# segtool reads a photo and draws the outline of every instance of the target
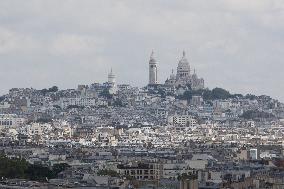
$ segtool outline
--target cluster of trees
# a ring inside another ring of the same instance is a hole
[[[166,91],[164,90],[166,89],[159,88],[159,85],[157,84],[153,84],[148,86],[151,86],[151,88],[148,88],[149,95],[150,94],[156,94],[161,96],[161,98],[165,98],[167,95],[170,96],[174,96],[174,93]]]
[[[0,102],[4,100],[5,98],[5,96],[0,96]]]
[[[180,182],[180,180],[193,179],[197,179],[197,175],[189,173],[188,174],[186,173],[182,173],[181,175],[179,174],[177,178]]]
[[[42,117],[35,119],[31,119],[26,123],[29,124],[30,124],[34,122],[39,123],[43,123],[41,124],[48,123],[52,123],[53,121],[51,117]]]
[[[249,111],[245,111],[242,115],[241,117],[245,119],[251,119],[253,120],[263,118],[274,118],[275,116],[273,114],[261,111],[255,110],[247,110]]]
[[[202,96],[205,101],[216,100],[234,98],[244,98],[248,99],[253,100],[258,98],[258,96],[250,94],[245,95],[245,96],[241,94],[232,94],[228,91],[222,88],[217,87],[211,90],[207,88],[206,89],[192,90],[189,84],[187,92],[186,90],[183,95],[181,95],[177,96],[177,98],[190,101],[193,98],[191,97],[197,95]],[[151,94],[157,94],[161,95],[162,98],[164,98],[168,95],[174,95],[174,94],[167,92],[161,88],[157,87],[160,85],[151,85],[152,88],[149,88],[148,91]],[[105,98],[110,99],[114,96],[110,94],[108,89],[104,89],[100,94],[102,96],[107,97]],[[120,102],[119,101],[114,104],[117,106],[121,106]]]
[[[39,123],[51,123],[53,121],[51,117],[41,117],[37,119],[36,122]]]
[[[257,99],[257,96],[256,95],[248,94],[244,97],[247,99],[253,100]]]
[[[218,88],[218,87],[211,90],[207,88],[208,89],[191,90],[190,86],[189,88],[188,86],[189,90],[185,91],[183,95],[178,96],[179,99],[190,100],[192,99],[192,96],[197,95],[202,96],[204,100],[215,100],[233,98],[242,98],[252,100],[257,100],[263,96],[258,96],[251,94],[241,95],[243,94],[232,94],[228,91],[222,88]],[[267,98],[271,99],[268,95]]]
[[[54,164],[51,168],[41,165],[32,164],[28,163],[25,159],[21,159],[15,158],[17,159],[11,159],[2,154],[0,154],[0,177],[12,179],[17,178],[22,179],[26,179],[40,181],[44,181],[47,179],[56,178],[60,172],[64,171],[65,170],[69,167],[71,167],[69,165],[64,163],[62,164]]]
[[[108,99],[112,99],[113,95],[111,94],[110,93],[108,88],[104,89],[100,94],[100,96],[106,97]]]
[[[118,177],[120,176],[119,173],[116,172],[116,171],[108,169],[102,169],[98,171],[97,174],[97,175],[101,176],[105,176]]]
[[[121,99],[116,99],[113,103],[114,106],[119,107],[125,107],[125,106],[122,101]]]
[[[224,89],[218,87],[211,90],[207,88],[207,89],[192,90],[190,85],[188,85],[187,88],[188,88],[187,91],[185,91],[183,95],[181,95],[177,96],[177,98],[190,101],[192,98],[192,96],[198,95],[203,97],[203,99],[207,101],[208,100],[226,99],[231,98],[241,98],[245,97],[241,94],[230,94],[230,92]],[[163,99],[166,95],[175,95],[173,94],[165,91],[161,88],[158,88],[158,85],[150,85],[153,87],[147,90],[151,94],[160,94]],[[254,99],[255,99],[258,97],[254,95],[246,95],[245,98]]]
[[[231,93],[226,90],[221,88],[215,88],[211,90],[209,89],[191,90],[189,90],[184,92],[184,94],[178,97],[178,98],[186,100],[191,100],[192,98],[192,96],[198,95],[202,96],[204,100],[213,100],[222,99],[226,99],[234,97],[244,97],[240,94],[229,94]]]
[[[57,92],[58,91],[58,87],[57,86],[53,86],[53,87],[47,89],[45,88],[39,91],[44,95],[47,93],[52,92]]]

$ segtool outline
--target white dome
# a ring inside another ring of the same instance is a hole
[[[178,69],[189,70],[190,68],[189,63],[185,56],[185,52],[183,50],[183,56],[181,60],[179,61],[178,65]]]
[[[157,64],[157,62],[155,58],[154,57],[154,52],[152,51],[150,58],[149,64]]]

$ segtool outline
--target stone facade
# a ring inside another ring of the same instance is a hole
[[[183,55],[181,59],[178,64],[176,76],[173,71],[172,69],[172,73],[170,76],[165,82],[166,85],[175,86],[175,87],[184,86],[189,86],[194,90],[203,89],[204,87],[204,79],[202,78],[198,78],[197,73],[196,75],[195,69],[193,74],[191,74],[191,69],[188,61],[186,57],[185,52],[183,52]]]

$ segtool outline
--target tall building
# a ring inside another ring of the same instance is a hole
[[[112,67],[111,70],[109,74],[108,75],[108,83],[115,84],[116,83],[116,79],[114,74],[112,70]]]
[[[149,85],[156,84],[157,84],[157,62],[154,58],[154,53],[153,50],[150,57],[149,66]]]
[[[111,94],[116,94],[117,90],[116,79],[116,77],[112,70],[112,68],[109,74],[108,73],[108,78],[109,92]]]

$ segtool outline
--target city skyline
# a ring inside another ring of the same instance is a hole
[[[67,3],[51,1],[27,1],[23,4],[16,1],[1,1],[0,48],[1,64],[5,69],[0,70],[1,87],[0,94],[6,94],[9,89],[15,87],[33,87],[38,89],[56,85],[60,88],[72,88],[79,84],[87,84],[106,81],[108,71],[112,67],[117,77],[117,83],[128,83],[135,86],[145,86],[148,82],[148,66],[149,56],[153,48],[158,63],[159,73],[158,82],[162,84],[171,73],[172,68],[175,68],[183,50],[185,50],[190,64],[197,69],[197,73],[206,80],[206,88],[222,87],[234,93],[250,93],[258,95],[265,94],[284,101],[281,69],[283,56],[282,49],[283,11],[284,3],[280,1],[264,1],[260,3],[256,1],[247,2],[243,1],[217,1],[213,3],[202,1],[188,1],[144,3],[134,2],[107,2],[101,3],[89,1],[78,2],[73,0]]]
[[[159,0],[152,1],[126,0],[105,0],[101,1],[87,0],[0,0],[0,188],[34,188],[47,189],[54,188],[139,189],[246,189],[267,189],[284,188],[284,88],[283,82],[284,36],[284,0]]]

